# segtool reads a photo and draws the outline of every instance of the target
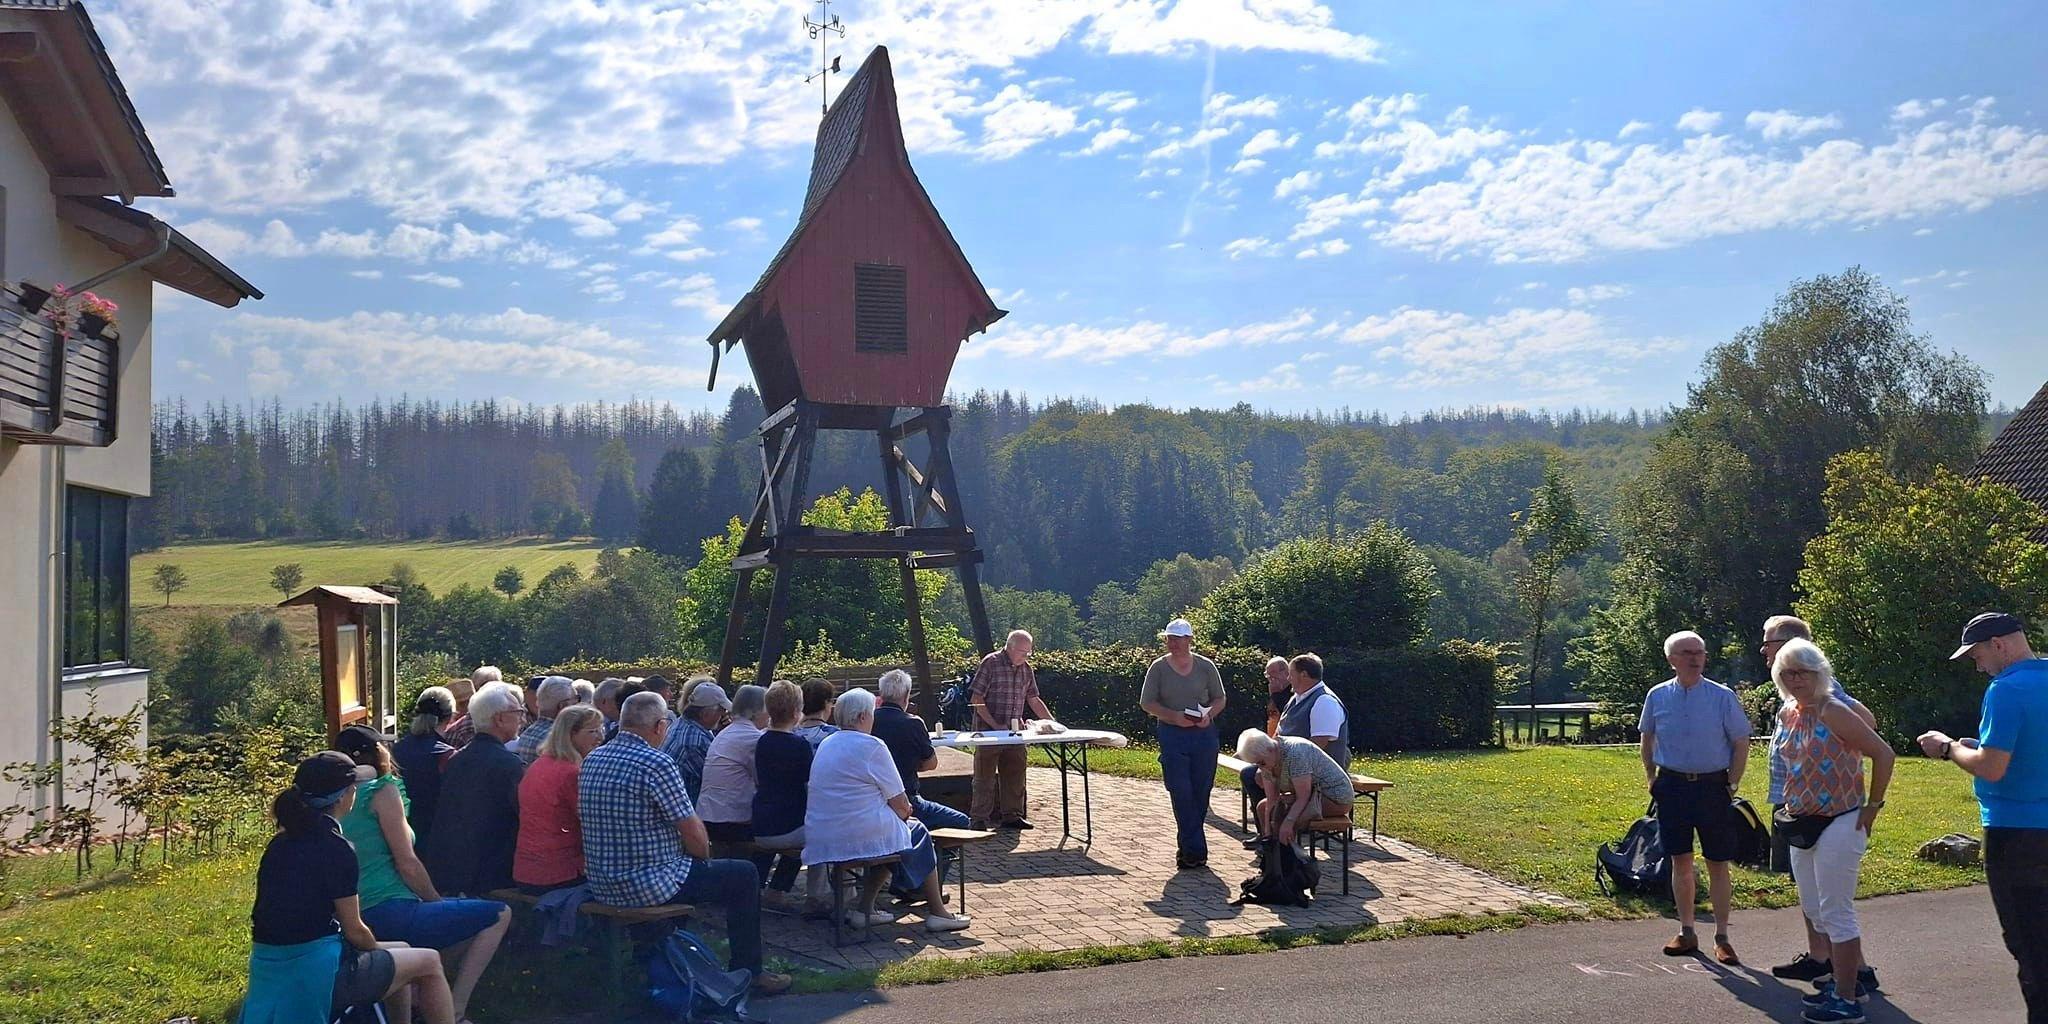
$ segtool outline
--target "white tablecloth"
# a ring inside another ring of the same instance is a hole
[[[1021,735],[1005,730],[970,732],[951,732],[932,738],[934,747],[948,747],[958,749],[973,749],[979,747],[1020,746],[1055,744],[1082,744],[1101,747],[1127,747],[1129,742],[1126,736],[1112,731],[1084,729],[1070,729],[1059,733],[1038,733],[1028,732]]]

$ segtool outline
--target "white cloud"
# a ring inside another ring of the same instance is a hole
[[[1246,174],[1266,167],[1266,161],[1254,158],[1243,158],[1232,164],[1228,170],[1229,174]]]
[[[1236,239],[1224,245],[1224,252],[1231,259],[1235,260],[1250,256],[1273,256],[1278,250],[1278,244],[1262,236],[1256,236]]]
[[[1912,286],[1924,284],[1940,286],[1951,289],[1966,287],[1966,280],[1974,272],[1968,269],[1953,271],[1941,268],[1933,273],[1904,278],[1900,283],[1905,286]]]
[[[1350,250],[1351,246],[1341,238],[1332,238],[1314,246],[1302,250],[1296,253],[1296,259],[1307,259],[1340,255]]]
[[[1124,91],[1112,91],[1097,94],[1091,101],[1093,105],[1114,114],[1124,113],[1136,107],[1140,102],[1132,93]]]
[[[1303,218],[1288,236],[1291,241],[1314,237],[1333,230],[1349,220],[1379,211],[1383,204],[1379,198],[1360,195],[1356,197],[1340,193],[1301,203]]]
[[[1516,309],[1482,319],[1463,312],[1403,307],[1388,314],[1369,316],[1350,325],[1338,336],[1345,342],[1369,347],[1376,359],[1406,367],[1394,383],[1404,388],[1462,385],[1529,375],[1571,375],[1585,366],[1640,361],[1675,351],[1680,345],[1671,339],[1625,337],[1598,315],[1585,309]]]
[[[1273,193],[1275,199],[1283,199],[1295,194],[1305,192],[1318,186],[1322,180],[1321,172],[1302,170],[1286,177],[1277,182]]]
[[[1220,123],[1241,121],[1248,118],[1270,119],[1279,116],[1279,102],[1270,96],[1264,95],[1241,100],[1227,92],[1216,92],[1210,96],[1204,107],[1204,115],[1209,121]]]
[[[1298,143],[1301,137],[1299,133],[1284,135],[1276,129],[1266,128],[1256,133],[1241,147],[1240,156],[1244,158],[1257,157],[1277,150],[1290,149]]]
[[[430,272],[424,272],[407,275],[408,280],[448,289],[460,289],[463,285],[462,280],[454,276]]]
[[[695,309],[708,321],[714,322],[722,318],[731,305],[719,299],[715,282],[708,274],[696,273],[683,278],[666,280],[658,287],[671,293],[671,305],[676,308]]]
[[[1268,50],[1316,55],[1359,62],[1376,62],[1379,45],[1375,40],[1336,29],[1330,8],[1310,0],[1213,0],[1167,4],[1151,0],[1102,3],[1085,40],[1111,53],[1184,54],[1204,46],[1226,51]],[[1030,15],[1039,18],[1039,8],[1033,7]]]
[[[1405,93],[1398,96],[1383,97],[1367,96],[1355,102],[1342,113],[1345,119],[1354,127],[1375,129],[1389,127],[1404,117],[1418,110],[1420,106],[1420,97],[1413,93]]]
[[[1653,127],[1649,122],[1638,120],[1630,120],[1618,131],[1616,137],[1620,139],[1626,139],[1634,135],[1648,131]]]
[[[1316,323],[1314,315],[1308,310],[1297,310],[1285,317],[1195,334],[1157,321],[1140,321],[1126,325],[1094,326],[1075,324],[1008,328],[984,342],[968,346],[964,354],[971,358],[990,356],[1028,356],[1044,359],[1076,358],[1089,363],[1104,363],[1134,356],[1186,356],[1228,347],[1253,347],[1305,340]]]
[[[1040,142],[1057,138],[1075,131],[1078,125],[1077,110],[1034,97],[1016,83],[1007,86],[983,108],[983,139],[974,152],[987,159],[1007,159],[1017,156]]]
[[[1133,141],[1139,138],[1137,134],[1121,126],[1114,126],[1095,133],[1087,146],[1077,152],[1082,155],[1092,155],[1105,152],[1127,142]]]
[[[1689,133],[1708,133],[1718,127],[1723,118],[1721,113],[1708,111],[1695,107],[1679,117],[1675,125],[1678,130]]]
[[[378,280],[382,279],[384,275],[382,271],[378,270],[353,270],[348,272],[349,276],[366,280]]]
[[[1803,116],[1787,110],[1782,109],[1770,112],[1752,111],[1745,118],[1746,127],[1759,132],[1766,140],[1774,140],[1803,137],[1821,131],[1840,128],[1843,124],[1839,117],[1832,114],[1820,116]]]
[[[1568,303],[1574,306],[1582,306],[1595,304],[1626,296],[1631,290],[1629,286],[1616,284],[1595,284],[1589,286],[1568,288],[1566,295]]]
[[[1935,229],[1927,227],[1923,227],[1914,230],[1912,233],[1914,237],[1923,237],[1935,234]]]
[[[724,223],[728,229],[745,233],[751,233],[759,230],[763,224],[763,219],[756,217],[744,216],[731,219]]]
[[[1285,362],[1274,366],[1258,377],[1241,380],[1234,380],[1211,374],[1205,379],[1217,393],[1226,394],[1260,393],[1303,390],[1303,384],[1299,369],[1295,363]]]
[[[641,246],[632,251],[637,255],[661,255],[680,262],[692,262],[717,255],[712,249],[692,244],[701,230],[701,224],[694,218],[686,215],[674,219],[668,226],[646,235]]]
[[[1896,105],[1891,112],[1892,119],[1896,121],[1910,121],[1924,119],[1948,104],[1945,98],[1936,98],[1931,100],[1910,99]]]
[[[1733,136],[1697,136],[1667,145],[1622,146],[1606,142],[1573,140],[1529,145],[1497,159],[1475,160],[1455,179],[1427,184],[1392,200],[1375,238],[1384,244],[1445,256],[1476,252],[1496,262],[1557,262],[1583,259],[1595,253],[1669,248],[1707,238],[1790,227],[1874,223],[1950,211],[1982,209],[1996,200],[2048,190],[2048,134],[1994,121],[1989,100],[1981,100],[1952,116],[1898,129],[1887,142],[1824,139],[1792,154],[1761,150]]]
[[[1146,153],[1145,157],[1147,161],[1172,159],[1185,152],[1202,148],[1214,141],[1230,134],[1230,129],[1219,127],[1205,127],[1188,136],[1173,139]]]

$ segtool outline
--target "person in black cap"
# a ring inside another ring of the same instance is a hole
[[[1987,880],[2006,946],[2018,965],[2018,976],[2030,1024],[2048,1024],[2048,904],[2048,660],[2034,654],[2019,616],[1989,611],[1970,620],[1951,659],[1971,658],[1978,670],[1993,677],[1983,697],[1979,737],[1955,739],[1937,730],[1924,733],[1917,738],[1925,755],[1949,760],[1974,777],[1985,833],[1983,852]]]
[[[260,861],[253,909],[249,991],[241,1021],[246,1024],[334,1018],[350,1007],[385,1001],[392,1019],[410,1021],[414,1004],[429,1024],[454,1024],[452,999],[439,954],[430,949],[384,948],[360,917],[356,855],[336,820],[352,808],[358,776],[354,760],[338,751],[323,751],[298,764],[292,785],[278,794],[271,809],[279,828]]]

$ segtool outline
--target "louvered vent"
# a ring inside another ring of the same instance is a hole
[[[907,352],[906,273],[905,267],[863,263],[855,265],[856,279],[855,339],[857,352],[901,354]]]

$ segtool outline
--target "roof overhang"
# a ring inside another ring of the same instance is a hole
[[[167,231],[170,246],[162,254],[139,268],[154,280],[185,293],[225,307],[233,307],[243,299],[262,299],[263,293],[192,240],[146,212],[97,196],[59,198],[56,209],[59,220],[89,235],[126,260],[140,259],[156,251]]]
[[[174,194],[164,169],[103,44],[83,6],[68,0],[0,0],[0,98],[7,103],[49,173],[51,191],[58,196],[120,196],[125,203],[139,196],[167,197]]]

